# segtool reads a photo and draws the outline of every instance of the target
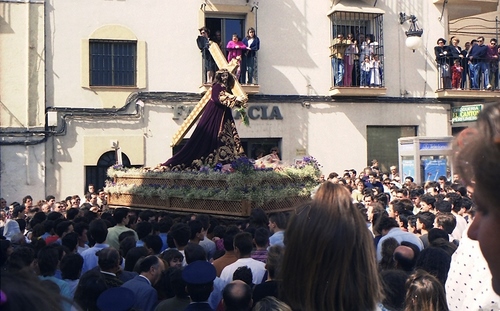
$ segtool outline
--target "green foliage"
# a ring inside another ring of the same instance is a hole
[[[310,196],[311,190],[318,185],[317,178],[320,174],[319,165],[315,160],[311,161],[311,157],[304,157],[309,160],[298,165],[263,170],[254,169],[250,161],[244,159],[232,162],[232,173],[221,172],[220,168],[216,170],[204,168],[198,172],[172,171],[156,171],[145,168],[134,168],[110,167],[107,172],[109,177],[123,179],[120,183],[108,183],[105,189],[108,193],[115,194],[128,193],[146,198],[157,197],[164,199],[171,197],[180,197],[187,201],[195,199],[211,199],[228,201],[247,200],[254,202],[258,205],[262,205],[266,202],[274,200],[281,200],[291,197],[301,196],[306,197]],[[127,178],[139,178],[148,179],[148,184],[127,184]],[[169,180],[168,184],[155,184],[154,180]]]

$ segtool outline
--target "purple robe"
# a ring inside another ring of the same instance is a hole
[[[207,104],[203,113],[193,133],[183,148],[171,158],[161,165],[170,167],[173,170],[194,169],[198,169],[203,165],[214,165],[218,163],[227,164],[244,154],[236,128],[231,109],[236,103],[236,97],[228,92],[223,84],[213,84],[211,98]]]

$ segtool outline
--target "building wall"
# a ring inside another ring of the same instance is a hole
[[[39,2],[29,3],[17,3],[2,3],[0,7],[0,90],[0,127],[19,127],[23,128],[43,126],[45,122],[44,114],[45,110],[45,96],[44,73],[45,69],[44,56],[44,29],[43,4]]]
[[[159,94],[176,92],[197,93],[201,83],[201,57],[194,41],[206,15],[224,16],[231,7],[252,15],[262,45],[258,55],[260,95],[249,105],[277,106],[284,120],[252,120],[250,128],[237,125],[242,138],[282,137],[282,159],[291,162],[305,153],[317,157],[325,173],[353,167],[359,169],[367,164],[366,126],[375,125],[417,126],[419,136],[445,136],[450,134],[449,117],[450,103],[433,101],[437,84],[433,50],[436,39],[446,33],[445,20],[439,23],[440,8],[429,1],[378,2],[377,7],[385,11],[384,20],[386,98],[350,98],[341,100],[321,99],[327,96],[331,85],[331,65],[329,51],[331,23],[327,15],[333,1],[264,1],[252,12],[252,4],[242,0],[208,1],[204,12],[198,1],[174,1],[152,0],[133,1],[71,0],[52,0],[44,7],[38,3],[28,10],[25,4],[3,3],[2,17],[6,23],[2,24],[0,61],[2,101],[9,99],[5,107],[14,112],[7,123],[8,127],[23,127],[28,123],[25,110],[43,111],[43,105],[59,109],[58,117],[75,108],[84,109],[120,108],[130,103],[126,113],[93,114],[91,110],[80,113],[68,112],[66,118],[59,120],[59,126],[66,124],[64,132],[47,140],[44,144],[32,146],[2,146],[0,153],[1,173],[1,195],[11,202],[29,193],[38,199],[52,193],[59,198],[84,192],[85,166],[95,164],[103,153],[112,150],[110,142],[116,140],[134,165],[155,166],[171,157],[170,140],[183,120],[173,120],[173,106],[178,104],[195,105],[194,95],[184,101],[164,99]],[[94,37],[99,30],[111,26],[118,26],[128,30],[138,41],[144,43],[144,84],[134,88],[94,88],[85,86],[84,75],[85,41]],[[403,46],[409,24],[399,25],[398,12],[416,15],[424,32],[424,45],[414,53]],[[28,87],[28,69],[34,60],[38,60],[36,88]],[[38,19],[36,36],[26,30],[27,10]],[[140,93],[149,95],[143,99],[144,107],[137,107],[131,97]],[[28,36],[35,39],[38,59],[29,48]],[[37,113],[33,119],[38,126],[44,126],[43,114]],[[5,64],[19,69],[8,75]],[[45,25],[45,42],[40,34],[41,24]],[[299,99],[287,101],[279,96],[294,96]],[[301,104],[314,97],[309,108]],[[364,5],[374,6],[371,0]],[[2,110],[2,127],[5,118]]]

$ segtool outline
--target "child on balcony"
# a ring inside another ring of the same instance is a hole
[[[370,87],[380,87],[381,85],[381,63],[378,57],[378,55],[373,55],[373,59],[371,63],[371,68],[370,83]]]
[[[460,63],[460,59],[455,59],[454,62],[454,64],[452,68],[452,88],[455,90],[460,89],[462,74],[463,70],[464,70]]]
[[[362,64],[361,65],[361,73],[360,86],[361,88],[368,87],[370,83],[370,77],[371,65],[370,58],[368,55],[364,57],[364,60]]]

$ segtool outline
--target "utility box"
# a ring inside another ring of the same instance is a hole
[[[403,183],[405,178],[409,176],[413,177],[416,184],[421,185],[428,181],[437,181],[440,176],[446,176],[447,180],[451,180],[453,175],[452,154],[452,135],[445,137],[403,137],[398,139],[398,150],[399,168],[401,180]]]

